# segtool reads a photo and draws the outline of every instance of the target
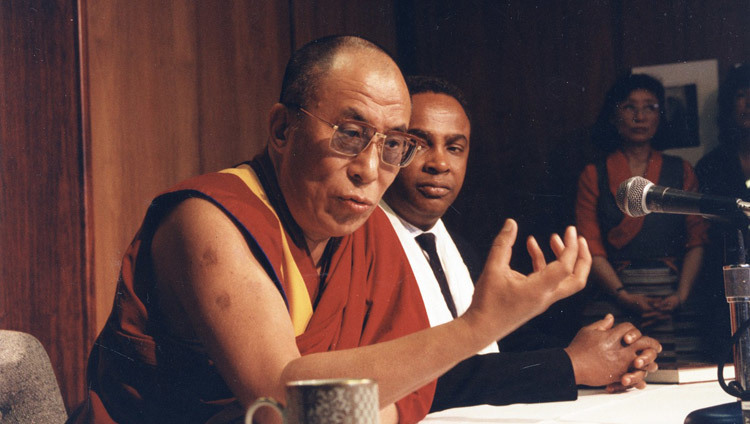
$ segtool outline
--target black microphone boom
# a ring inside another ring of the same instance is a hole
[[[731,218],[737,218],[741,215],[745,217],[750,216],[750,203],[737,199],[686,191],[655,185],[647,179],[640,177],[631,177],[618,187],[616,198],[617,205],[623,213],[632,217],[639,217],[652,212],[678,214],[690,214]]]

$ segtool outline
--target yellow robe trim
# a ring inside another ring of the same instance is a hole
[[[283,255],[283,260],[281,272],[281,278],[286,280],[291,293],[286,293],[291,317],[296,337],[304,332],[311,318],[313,311],[311,300],[304,281],[290,250],[285,232],[279,219],[279,228],[281,235]],[[255,195],[259,197],[274,214],[278,221],[278,216],[272,206],[254,170],[248,164],[243,164],[235,168],[226,169],[219,172],[233,174],[239,177]]]

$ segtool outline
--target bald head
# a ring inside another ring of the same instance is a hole
[[[391,59],[395,63],[388,53],[373,42],[354,36],[330,36],[311,41],[293,53],[287,65],[282,83],[280,98],[280,103],[288,105],[307,105],[316,92],[320,84],[320,80],[333,66],[336,58],[340,52],[354,50],[376,52]]]

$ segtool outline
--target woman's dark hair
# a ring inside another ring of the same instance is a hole
[[[734,120],[733,114],[734,114],[735,97],[738,90],[750,87],[750,64],[746,63],[736,65],[731,69],[719,88],[718,103],[717,120],[719,131],[719,138],[722,143],[732,145],[737,142],[741,133]]]
[[[613,119],[617,110],[618,104],[626,100],[631,93],[636,90],[645,90],[651,93],[656,97],[659,104],[660,124],[651,142],[652,147],[658,150],[662,149],[666,142],[664,119],[665,91],[661,82],[652,76],[645,74],[633,74],[629,73],[617,79],[605,96],[604,102],[596,122],[592,129],[591,136],[594,144],[608,154],[621,146],[622,141],[616,127],[613,123]]]

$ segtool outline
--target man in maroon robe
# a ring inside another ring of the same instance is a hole
[[[357,37],[331,37],[312,42],[293,54],[286,71],[280,102],[271,107],[267,150],[250,163],[183,182],[155,200],[124,259],[113,311],[91,354],[89,366],[90,398],[72,418],[77,422],[232,422],[256,398],[267,395],[283,401],[285,384],[293,380],[336,377],[369,378],[378,381],[382,423],[414,423],[428,413],[437,376],[542,311],[553,302],[584,287],[590,264],[588,249],[572,228],[551,243],[559,259],[547,265],[539,248],[530,244],[529,252],[540,264],[539,271],[527,277],[511,270],[508,265],[517,227],[509,220],[497,239],[485,272],[477,285],[477,299],[462,317],[430,330],[414,278],[382,211],[377,210],[378,201],[399,170],[419,148],[421,141],[405,133],[410,117],[409,93],[397,65],[379,47]],[[260,411],[256,418],[263,422],[277,419]]]

